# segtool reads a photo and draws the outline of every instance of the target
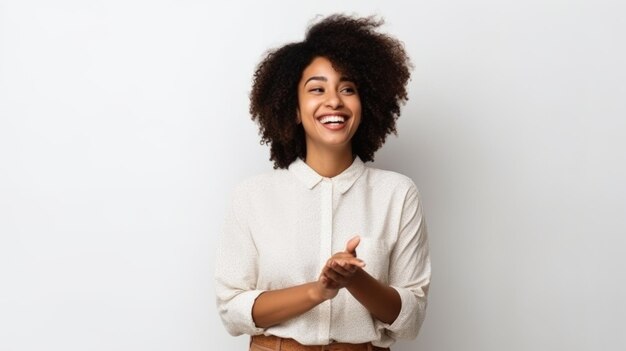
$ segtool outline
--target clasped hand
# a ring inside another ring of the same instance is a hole
[[[357,236],[349,240],[346,246],[346,250],[335,254],[329,258],[320,275],[319,280],[324,290],[324,297],[329,299],[335,297],[339,289],[349,286],[355,276],[355,273],[366,264],[360,259],[356,257],[356,248],[360,242],[360,238]]]

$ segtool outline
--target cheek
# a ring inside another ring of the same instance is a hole
[[[353,132],[357,132],[355,131],[359,128],[361,121],[360,114],[357,119],[356,117],[353,124]]]
[[[301,116],[305,117],[313,115],[315,111],[316,105],[315,101],[311,99],[303,99],[299,100],[299,109]]]
[[[356,118],[356,121],[354,122],[360,122],[362,114],[362,107],[360,103],[361,102],[357,100],[352,104],[351,109],[353,113]]]
[[[360,119],[362,115],[362,111],[360,103],[356,109],[355,107],[355,115],[358,115],[359,119]]]

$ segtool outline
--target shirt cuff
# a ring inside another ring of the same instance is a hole
[[[229,324],[231,328],[227,328],[232,335],[240,335],[242,334],[257,335],[263,334],[266,329],[257,327],[252,317],[252,308],[256,300],[261,293],[265,292],[265,290],[248,290],[250,291],[245,291],[237,295],[231,302],[230,307],[229,305],[230,312],[227,324]]]
[[[394,286],[390,286],[398,292],[401,300],[401,309],[395,320],[390,324],[379,321],[379,326],[387,330],[388,335],[395,339],[401,338],[405,339],[406,338],[411,339],[416,337],[421,323],[415,323],[419,316],[415,314],[421,314],[417,305],[418,303],[415,294],[408,289]]]

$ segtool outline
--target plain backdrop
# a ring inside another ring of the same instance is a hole
[[[248,338],[228,336],[216,313],[213,277],[215,246],[231,190],[244,178],[271,169],[268,147],[262,145],[247,108],[253,70],[267,49],[303,39],[305,29],[316,16],[338,12],[385,17],[383,31],[401,38],[414,64],[409,101],[403,108],[398,131],[376,155],[375,167],[394,170],[412,177],[420,189],[429,226],[433,274],[427,318],[417,340],[397,343],[394,351],[626,350],[626,171],[625,4],[621,1],[333,1],[256,1],[244,2],[107,0],[12,1],[0,1],[0,351],[77,350],[246,350]]]

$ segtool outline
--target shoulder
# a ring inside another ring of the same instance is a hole
[[[403,174],[392,171],[373,168],[369,168],[368,170],[371,186],[382,187],[384,192],[398,205],[402,207],[402,212],[410,214],[415,213],[422,213],[422,201],[420,193],[413,179]]]
[[[406,194],[406,193],[417,192],[417,187],[411,178],[403,174],[393,171],[366,166],[366,173],[367,175],[366,180],[371,187],[381,187],[388,191],[400,192]]]
[[[245,178],[234,187],[233,192],[233,198],[241,200],[241,199],[253,197],[263,196],[275,190],[277,186],[279,186],[289,180],[291,176],[287,169],[274,169]]]

